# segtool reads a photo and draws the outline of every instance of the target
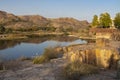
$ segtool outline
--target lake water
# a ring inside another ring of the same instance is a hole
[[[63,37],[64,38],[60,37],[56,37],[54,36],[51,38],[44,37],[40,38],[33,38],[22,40],[8,40],[0,41],[0,60],[9,60],[18,58],[23,56],[24,57],[32,57],[36,55],[41,55],[44,51],[45,48],[50,47],[54,47],[59,45],[60,46],[66,46],[74,44],[81,44],[88,43],[84,40],[83,40],[75,38]]]

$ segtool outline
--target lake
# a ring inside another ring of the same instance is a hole
[[[16,59],[23,56],[24,57],[32,57],[36,55],[41,55],[44,51],[45,48],[49,47],[62,46],[66,46],[74,44],[83,44],[87,43],[87,41],[72,37],[64,36],[46,36],[42,37],[32,37],[28,39],[14,40],[0,40],[0,60],[9,60]]]

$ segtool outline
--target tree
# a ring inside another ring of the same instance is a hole
[[[110,16],[109,13],[102,13],[100,16],[99,22],[100,20],[100,26],[104,28],[110,28],[112,24],[112,21]]]
[[[5,31],[5,29],[3,25],[0,25],[0,34],[3,34]]]
[[[94,15],[92,22],[92,27],[94,28],[98,26],[99,25],[98,16],[96,15]]]
[[[120,13],[117,13],[114,20],[114,24],[116,28],[120,29]]]

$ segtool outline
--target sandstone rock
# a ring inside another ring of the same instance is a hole
[[[80,61],[78,62],[83,62],[83,59],[81,53],[80,54],[78,50],[77,52],[72,54],[70,58],[70,61],[73,62]]]
[[[109,42],[109,40],[102,38],[98,38],[100,39],[96,39],[96,46],[99,47],[103,47],[107,46],[107,45]]]
[[[79,62],[86,63],[96,65],[102,68],[116,68],[117,66],[117,62],[120,58],[119,52],[120,53],[118,48],[117,47],[109,46],[107,45],[109,45],[109,41],[105,39],[100,39],[95,42],[99,44],[96,44],[97,46],[90,48],[91,47],[87,48],[88,46],[89,45],[84,45],[84,48],[83,45],[79,45],[79,49],[77,44],[77,47],[75,46],[72,47],[70,46],[66,48],[63,48],[66,50],[64,50],[66,54],[67,55],[65,55],[67,59],[68,59],[72,62],[77,61],[81,61]]]
[[[67,53],[68,52],[67,47],[63,47],[64,54],[65,53]]]

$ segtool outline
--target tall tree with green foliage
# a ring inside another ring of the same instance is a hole
[[[114,24],[117,29],[120,29],[120,13],[117,13],[114,20]]]
[[[109,13],[102,13],[100,16],[99,22],[100,20],[100,26],[104,28],[110,28],[112,24],[112,21]]]
[[[96,28],[99,24],[98,17],[97,15],[94,15],[92,22],[92,28]]]
[[[0,25],[0,34],[3,34],[5,31],[5,29],[3,25]]]

